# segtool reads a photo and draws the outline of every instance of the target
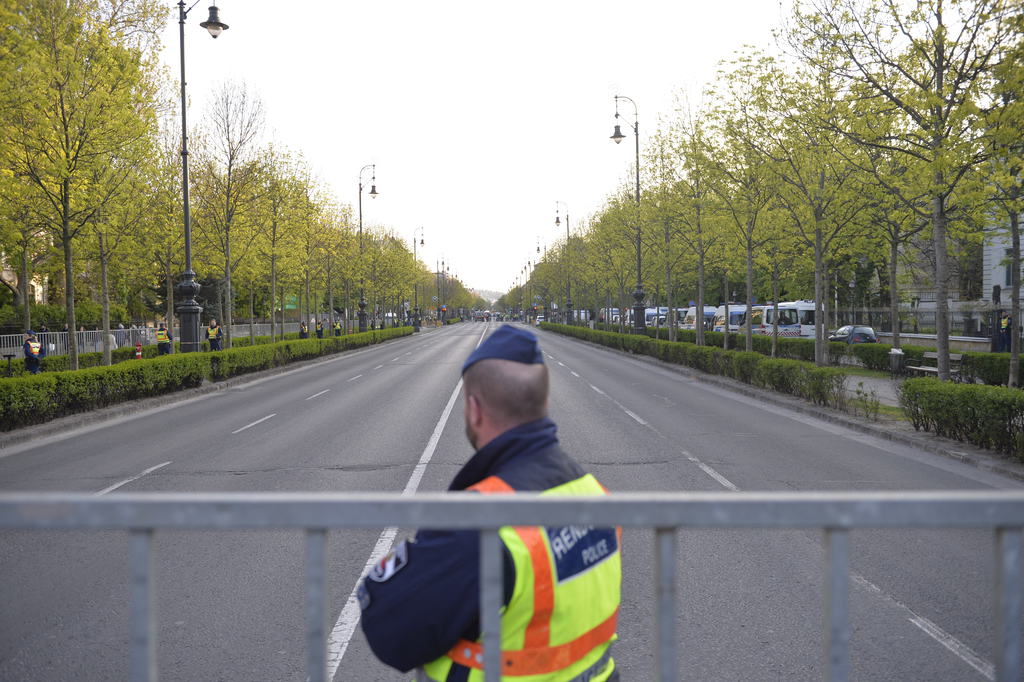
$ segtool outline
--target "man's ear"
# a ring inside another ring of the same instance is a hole
[[[465,400],[467,410],[466,414],[468,423],[475,426],[479,424],[482,417],[482,409],[479,401],[473,394],[467,394]]]

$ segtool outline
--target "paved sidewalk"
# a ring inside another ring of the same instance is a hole
[[[898,379],[880,378],[854,375],[849,375],[847,379],[846,390],[848,397],[853,398],[857,397],[857,389],[859,388],[870,397],[873,390],[881,405],[898,406],[897,388],[902,380]]]

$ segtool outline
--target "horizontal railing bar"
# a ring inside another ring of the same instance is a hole
[[[496,497],[472,493],[366,494],[281,493],[124,493],[101,497],[80,493],[0,493],[0,529],[242,529],[419,527],[424,528],[476,529],[506,525],[588,525],[644,527],[739,528],[983,528],[1024,525],[1024,491],[964,491],[960,492],[672,493],[620,493],[591,498],[542,496],[526,493]]]

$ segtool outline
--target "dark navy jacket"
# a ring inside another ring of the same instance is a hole
[[[362,627],[372,650],[381,661],[404,672],[432,661],[447,653],[459,639],[476,640],[479,636],[479,531],[448,531],[420,530],[415,539],[396,549],[396,553],[404,555],[404,564],[396,567],[394,560],[388,569],[366,577],[359,590],[362,608]],[[581,477],[586,472],[559,448],[555,423],[545,418],[512,429],[500,435],[475,454],[458,473],[448,490],[463,490],[492,475],[498,475],[517,491],[541,491]],[[514,566],[507,550],[504,557],[504,604],[508,604],[515,581]]]

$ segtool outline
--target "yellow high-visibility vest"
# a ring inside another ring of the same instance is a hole
[[[580,679],[605,682],[615,670],[609,647],[615,639],[621,584],[620,530],[582,527],[502,527],[498,533],[513,559],[516,576],[512,597],[502,616],[502,679],[520,682],[557,682]],[[469,668],[468,681],[483,682],[483,649],[480,641],[460,640],[447,654],[424,666],[418,673],[420,680],[444,681],[454,665]],[[543,491],[541,495],[602,495],[606,491],[590,473],[579,478]],[[515,492],[503,479],[493,475],[468,489],[486,493]]]

